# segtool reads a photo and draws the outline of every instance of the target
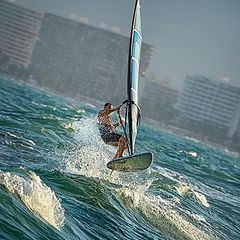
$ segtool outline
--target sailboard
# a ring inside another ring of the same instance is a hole
[[[152,162],[153,154],[150,152],[147,152],[139,154],[119,158],[117,159],[113,159],[112,161],[108,162],[107,167],[112,170],[124,172],[139,172],[146,169],[150,166]]]
[[[140,65],[140,60],[142,40],[141,22],[140,9],[140,0],[136,0],[132,23],[129,48],[128,66],[127,87],[127,100],[124,101],[122,105],[127,104],[126,108],[126,112],[125,127],[122,125],[126,137],[128,141],[128,150],[129,156],[124,157],[112,160],[106,166],[111,169],[116,171],[131,172],[136,172],[141,171],[147,169],[151,165],[153,158],[153,154],[150,152],[143,153],[134,155],[134,151],[138,128],[140,121],[140,108],[138,105],[138,85]]]

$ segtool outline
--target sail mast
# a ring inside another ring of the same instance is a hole
[[[138,117],[138,109],[136,105],[138,104],[138,85],[139,69],[140,55],[142,38],[141,34],[140,13],[140,5],[139,0],[136,0],[134,12],[133,16],[131,32],[129,48],[128,71],[127,90],[129,103],[128,108],[129,137],[130,153],[132,156],[134,153],[134,148],[137,131]],[[135,26],[137,22],[137,27]],[[134,106],[133,102],[136,104]]]

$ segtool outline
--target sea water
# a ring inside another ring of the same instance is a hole
[[[138,173],[122,173],[114,172],[109,181],[106,180],[111,171],[105,166],[113,157],[117,149],[107,145],[102,141],[97,128],[97,114],[99,109],[93,106],[40,89],[33,88],[25,84],[16,82],[6,78],[0,77],[0,202],[0,239],[104,239],[124,239],[128,240],[147,239],[240,239],[240,159],[239,155],[203,144],[199,142],[166,132],[145,124],[140,125],[136,145],[136,153],[147,151],[152,151],[154,155],[154,162],[148,170]]]

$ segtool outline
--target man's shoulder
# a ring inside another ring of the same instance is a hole
[[[104,110],[100,110],[98,114],[100,116],[106,115],[104,113]]]

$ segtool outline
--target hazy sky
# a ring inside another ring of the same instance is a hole
[[[141,13],[142,19],[143,41],[155,46],[155,50],[148,70],[155,73],[162,77],[169,77],[175,87],[181,87],[186,74],[203,74],[215,78],[227,77],[234,81],[240,82],[240,0],[141,0]],[[57,14],[66,17],[73,13],[78,17],[85,17],[89,19],[89,24],[98,24],[101,22],[105,23],[108,29],[114,26],[119,27],[121,31],[124,35],[128,35],[131,27],[132,16],[135,0],[15,0],[16,3],[38,10]]]

